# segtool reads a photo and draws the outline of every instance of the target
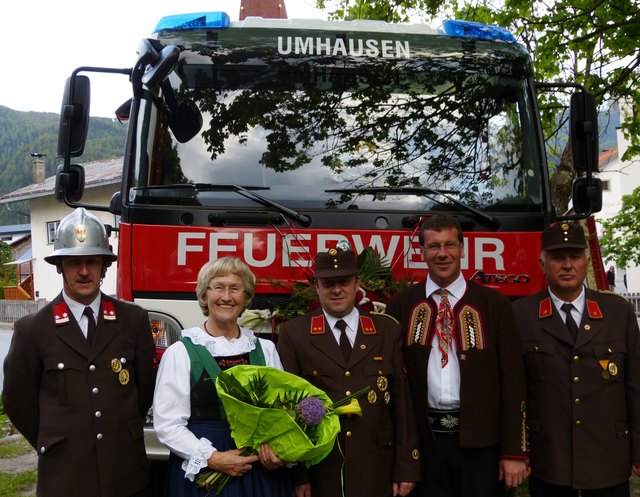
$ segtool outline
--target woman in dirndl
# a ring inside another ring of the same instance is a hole
[[[208,468],[233,476],[220,494],[224,497],[290,497],[292,493],[288,470],[267,444],[263,444],[258,455],[244,455],[242,448],[236,448],[215,387],[215,379],[219,372],[239,364],[264,365],[283,369],[273,342],[255,336],[252,330],[238,326],[237,319],[250,304],[255,293],[256,278],[246,264],[234,257],[225,257],[206,263],[199,271],[196,289],[197,300],[206,319],[202,325],[182,330],[182,339],[169,347],[165,352],[159,366],[153,405],[154,427],[159,440],[171,450],[167,495],[174,497],[201,497],[207,494],[206,490],[196,486],[195,479],[201,470]]]

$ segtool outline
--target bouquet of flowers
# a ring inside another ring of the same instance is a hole
[[[347,413],[361,415],[361,410],[356,398],[368,393],[369,386],[337,402],[332,402],[324,392],[298,376],[273,368],[263,366],[239,365],[220,373],[216,381],[216,388],[226,414],[236,446],[246,449],[246,454],[257,453],[262,443],[267,442],[275,454],[283,461],[303,463],[308,466],[318,463],[330,453],[340,430],[338,415]],[[202,469],[196,478],[196,485],[219,494],[231,477],[223,473],[209,469]]]

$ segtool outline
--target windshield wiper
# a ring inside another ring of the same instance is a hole
[[[137,190],[173,190],[216,191],[220,191],[224,192],[231,191],[235,192],[261,205],[274,208],[280,213],[291,220],[297,222],[303,227],[307,227],[311,225],[312,220],[310,216],[298,212],[259,194],[252,190],[269,190],[269,187],[255,186],[243,186],[232,184],[225,184],[215,185],[203,183],[189,184],[157,185],[140,188]]]
[[[421,196],[425,196],[444,206],[444,202],[432,197],[434,195],[443,197],[455,205],[472,214],[478,219],[492,228],[497,230],[501,225],[499,220],[473,207],[450,196],[451,191],[447,191],[439,190],[427,187],[361,187],[357,188],[351,188],[324,190],[328,193],[345,193],[368,194],[403,194]]]

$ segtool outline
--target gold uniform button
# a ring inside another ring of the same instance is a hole
[[[351,391],[347,390],[345,393],[346,397],[347,396],[351,395]]]
[[[347,436],[345,437],[350,437],[352,436],[352,432],[351,431],[347,431],[345,435]]]
[[[534,351],[537,351],[535,352],[539,351],[539,347],[538,346],[534,346]]]
[[[580,377],[577,376],[573,378],[573,382],[576,383],[578,383],[580,381]]]
[[[581,401],[580,398],[576,398],[574,401],[575,404],[578,405],[582,402]]]
[[[575,425],[579,427],[580,426],[582,425],[582,421],[580,420],[576,420]]]
[[[578,362],[580,358],[578,355],[575,355],[573,358],[573,362]]]
[[[318,374],[317,370],[314,370],[313,373],[314,376],[317,376]]]
[[[351,375],[350,371],[345,371],[345,377],[350,377]]]

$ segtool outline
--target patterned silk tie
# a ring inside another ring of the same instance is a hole
[[[87,341],[91,344],[95,336],[96,330],[96,324],[93,311],[92,311],[91,307],[87,306],[84,310],[83,314],[87,317]]]
[[[347,325],[344,320],[341,319],[336,322],[335,326],[341,331],[339,345],[343,355],[346,361],[349,360],[352,348],[346,333],[346,329]]]
[[[576,339],[578,334],[578,327],[575,321],[572,316],[571,311],[575,307],[569,303],[565,303],[561,305],[561,310],[565,312],[566,316],[565,323],[571,334],[574,341],[574,343]]]
[[[454,318],[451,306],[448,297],[449,292],[445,289],[440,289],[436,291],[440,296],[440,303],[438,308],[438,312],[435,325],[436,333],[438,337],[438,342],[441,353],[441,367],[444,368],[448,363],[448,352],[451,345],[453,336]]]

